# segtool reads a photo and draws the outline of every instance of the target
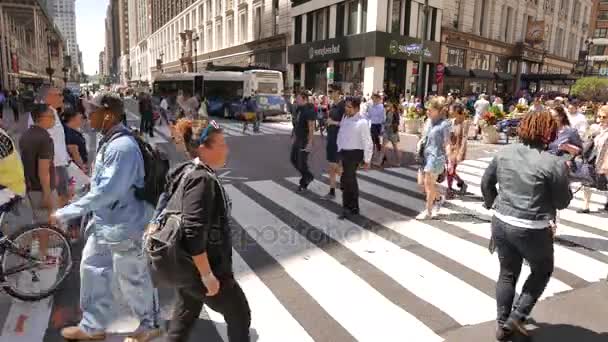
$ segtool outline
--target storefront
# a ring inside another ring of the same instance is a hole
[[[305,85],[306,89],[311,89],[317,92],[326,91],[327,83],[327,71],[322,69],[333,68],[334,84],[341,86],[345,94],[370,93],[380,91],[390,91],[396,94],[414,93],[411,80],[417,73],[417,63],[422,53],[424,62],[426,89],[430,92],[434,87],[434,77],[428,77],[434,73],[433,65],[439,62],[439,43],[432,41],[425,41],[423,50],[421,49],[420,40],[386,32],[375,31],[360,34],[296,45],[288,46],[288,63],[293,66],[293,83],[295,88],[299,84]]]

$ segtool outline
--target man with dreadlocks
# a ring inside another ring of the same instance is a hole
[[[496,336],[499,341],[509,340],[515,332],[527,336],[524,323],[548,283],[554,268],[553,241],[553,222],[555,222],[557,211],[567,207],[573,196],[569,186],[568,171],[565,162],[547,151],[549,145],[557,136],[557,124],[548,110],[527,114],[521,122],[518,132],[521,143],[513,144],[502,149],[492,161],[483,176],[481,185],[485,206],[489,208],[495,205],[496,211],[492,221],[492,240],[497,251],[500,265],[500,272],[496,290],[498,327]],[[521,270],[523,258],[529,262],[531,273],[525,283],[517,302],[513,305],[516,284]]]

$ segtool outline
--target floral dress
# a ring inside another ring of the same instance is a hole
[[[384,124],[383,133],[383,138],[395,144],[399,142],[400,140],[398,128],[398,117],[399,113],[387,112],[386,119]]]

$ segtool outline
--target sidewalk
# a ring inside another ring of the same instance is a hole
[[[530,330],[530,334],[534,342],[570,342],[574,341],[585,342],[603,342],[608,341],[608,305],[605,304],[608,297],[608,283],[603,281],[591,285],[586,288],[564,293],[540,302],[532,312],[531,323],[526,327]],[[446,342],[479,341],[493,341],[496,326],[494,321],[478,325],[465,327],[449,332],[444,335]]]

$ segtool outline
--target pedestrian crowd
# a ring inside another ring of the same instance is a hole
[[[226,165],[229,152],[222,128],[212,119],[200,124],[200,117],[207,118],[205,102],[187,93],[162,98],[158,107],[148,94],[137,95],[142,121],[139,134],[153,136],[156,107],[160,108],[159,117],[172,124],[173,139],[187,160],[170,169],[162,154],[125,125],[124,99],[116,93],[102,92],[94,96],[84,95],[78,101],[54,87],[42,87],[30,109],[30,125],[16,144],[6,130],[0,130],[0,205],[19,196],[27,200],[37,223],[66,226],[82,217],[91,216],[86,227],[80,269],[80,305],[83,316],[78,324],[61,330],[67,340],[103,340],[111,318],[114,301],[112,282],[117,281],[120,294],[140,323],[126,338],[125,342],[144,342],[160,336],[158,287],[169,287],[175,290],[175,307],[166,329],[166,341],[187,341],[204,304],[225,316],[229,341],[249,341],[251,313],[247,298],[233,274],[230,220],[232,203],[216,171]],[[586,206],[580,212],[588,214],[592,188],[605,191],[608,168],[608,106],[600,106],[591,126],[577,103],[557,98],[551,100],[535,99],[529,108],[526,98],[517,103],[523,114],[517,118],[517,143],[509,144],[497,153],[484,174],[481,186],[485,206],[493,210],[491,249],[499,254],[500,270],[497,287],[497,339],[506,340],[514,334],[527,334],[523,324],[547,285],[553,271],[553,238],[559,223],[558,211],[568,207],[573,197],[571,183],[582,183]],[[467,185],[457,173],[458,164],[466,159],[468,140],[476,138],[484,116],[491,106],[486,95],[480,95],[471,112],[461,98],[434,96],[424,99],[389,100],[379,92],[368,97],[346,96],[336,86],[320,99],[305,91],[298,94],[291,110],[294,122],[290,160],[301,176],[298,192],[306,192],[315,177],[308,164],[316,140],[314,132],[323,129],[330,188],[326,198],[333,201],[341,190],[343,211],[338,219],[345,220],[360,215],[357,171],[401,164],[400,125],[407,110],[421,111],[425,118],[416,152],[419,184],[426,197],[426,208],[415,218],[421,220],[436,219],[444,200],[466,194]],[[75,169],[89,178],[88,190],[77,198],[71,185]],[[101,136],[95,153],[89,153],[82,130],[85,125]],[[515,288],[524,259],[532,270],[516,302]],[[39,237],[42,254],[48,248],[44,236]],[[181,108],[176,116],[171,108],[173,101]],[[501,99],[494,98],[493,106],[502,106]],[[445,193],[440,185],[447,180]],[[248,104],[256,114],[255,103]],[[389,159],[389,143],[393,149]]]

